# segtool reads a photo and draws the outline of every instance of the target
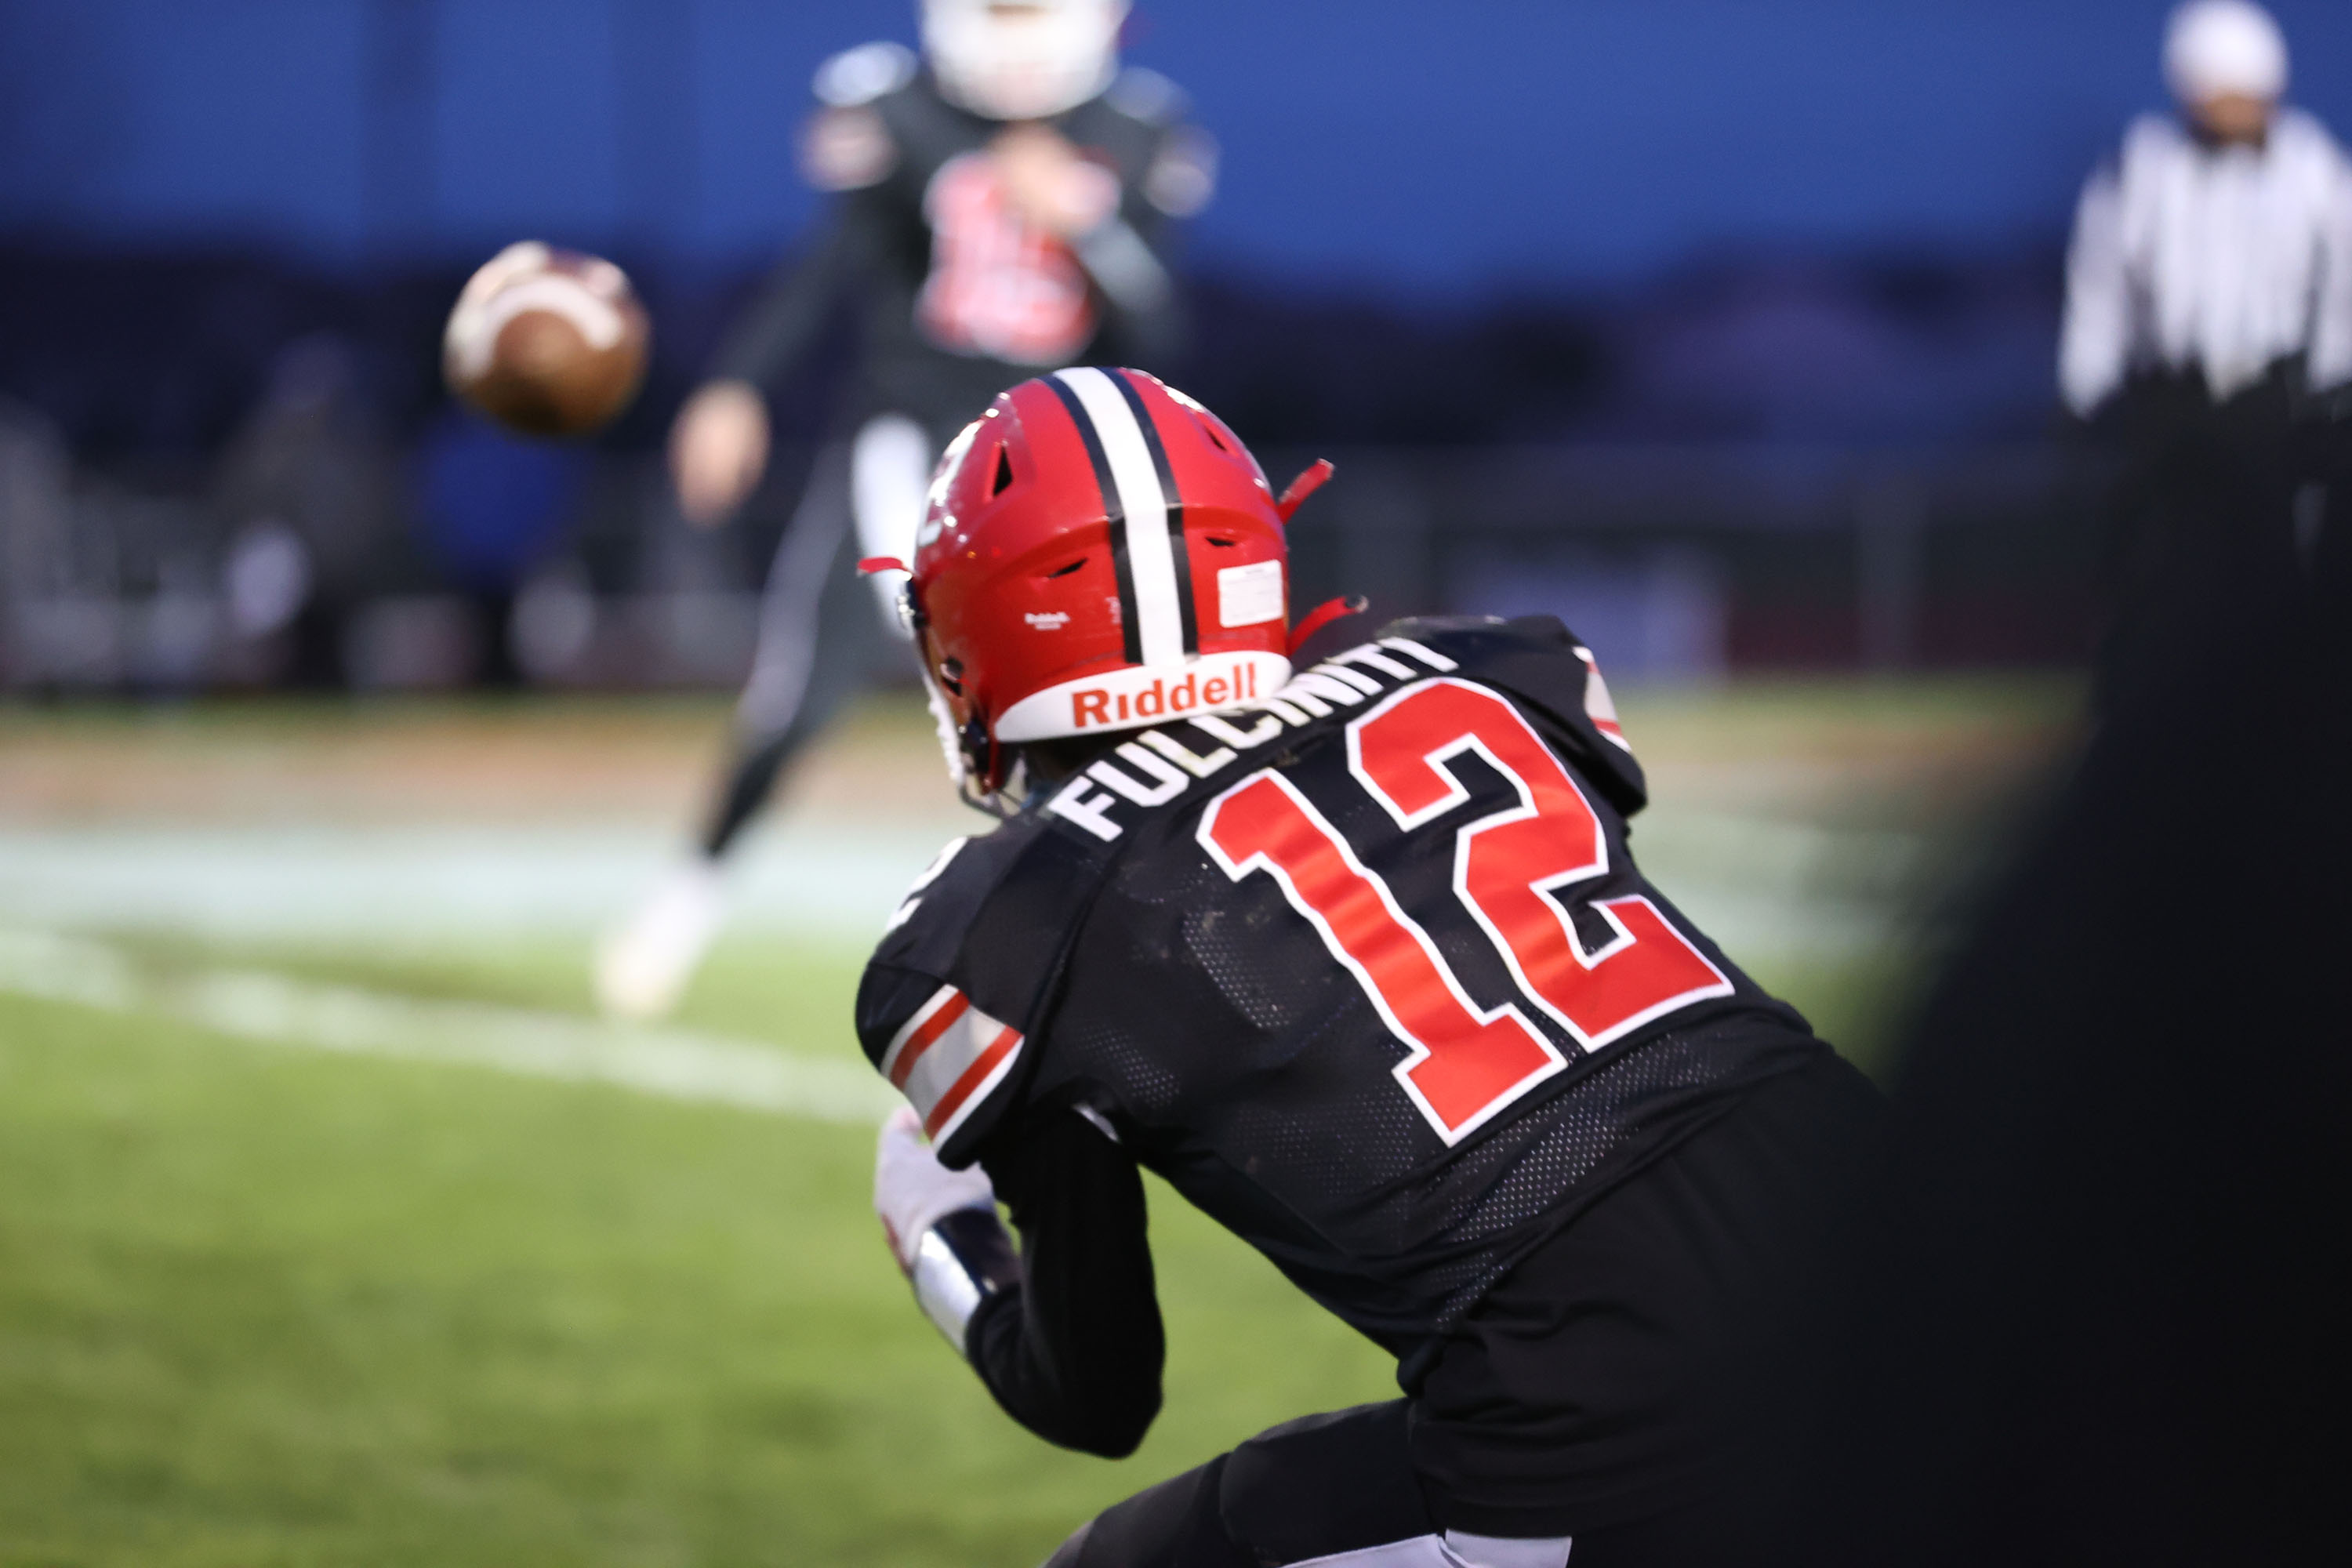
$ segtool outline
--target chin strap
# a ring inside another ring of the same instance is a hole
[[[993,772],[996,742],[979,715],[960,725],[926,651],[919,661],[921,679],[946,769],[961,803],[1002,821],[1016,815],[1026,787],[1025,770],[1017,755],[1005,770],[1006,777],[992,790],[985,782]],[[922,647],[923,616],[909,586],[901,591],[900,614],[911,637]],[[860,571],[903,570],[893,559],[871,558],[860,562]]]
[[[998,772],[996,762],[998,743],[991,735],[984,721],[975,716],[957,735],[951,750],[950,772],[963,804],[1002,821],[1015,816],[1027,792],[1026,764],[1017,752],[1002,770],[1003,779],[992,789],[985,781]],[[942,701],[934,710],[940,716],[944,737],[952,722]]]
[[[916,1246],[908,1273],[919,1308],[960,1353],[967,1353],[966,1337],[971,1319],[986,1300],[1021,1282],[1021,1266],[1013,1241],[992,1209],[964,1208],[947,1215],[923,1233]]]

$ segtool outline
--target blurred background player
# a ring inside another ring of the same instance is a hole
[[[214,505],[230,542],[224,566],[229,618],[240,640],[276,643],[270,660],[289,684],[327,689],[347,684],[345,645],[354,610],[384,571],[402,528],[396,478],[398,456],[363,393],[352,347],[331,332],[299,338],[277,354],[261,404],[228,444],[216,476]]]
[[[2122,615],[2108,641],[2105,700],[2116,701],[2119,669],[2152,666],[2125,655],[2128,644],[2162,634],[2225,583],[2286,584],[2311,552],[2326,510],[2312,434],[2324,429],[2328,396],[2352,384],[2352,163],[2323,124],[2282,101],[2289,79],[2287,46],[2273,16],[2248,0],[2192,0],[2171,16],[2164,65],[2182,117],[2145,116],[2129,129],[2118,161],[2092,178],[2081,200],[2069,264],[2059,379],[2068,408],[2121,441],[2126,463],[2115,506],[2122,587]]]
[[[1117,63],[1125,0],[924,0],[921,57],[894,43],[872,43],[831,58],[814,78],[819,106],[802,143],[804,174],[836,199],[818,236],[751,308],[674,425],[669,457],[679,508],[693,524],[722,524],[754,493],[767,468],[772,430],[766,395],[803,360],[845,306],[863,301],[861,356],[838,438],[821,454],[771,569],[753,671],[739,702],[731,764],[694,853],[599,950],[596,982],[600,1004],[620,1016],[656,1016],[673,1007],[723,918],[722,863],[792,758],[907,636],[895,618],[895,580],[860,584],[854,565],[862,557],[911,558],[931,467],[950,437],[1004,387],[1043,369],[1096,359],[1160,364],[1181,334],[1167,254],[1168,219],[1198,212],[1213,188],[1213,145],[1181,121],[1182,98],[1164,78]]]

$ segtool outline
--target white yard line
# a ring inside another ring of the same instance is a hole
[[[93,933],[136,931],[180,933],[223,944],[288,942],[322,949],[440,948],[484,940],[552,940],[586,945],[595,931],[627,915],[675,859],[676,847],[663,831],[619,826],[477,827],[446,825],[390,827],[122,826],[29,826],[0,823],[0,910],[17,929]],[[1640,862],[1675,903],[1734,957],[1838,957],[1885,947],[1906,918],[1902,900],[1926,847],[1910,836],[1661,807],[1641,818],[1634,837]],[[910,880],[933,859],[953,824],[849,827],[805,822],[783,823],[750,846],[730,874],[730,931],[740,936],[788,937],[861,950],[878,937]]]
[[[607,1084],[667,1099],[869,1127],[898,1101],[879,1078],[861,1065],[793,1056],[772,1047],[681,1030],[612,1025],[580,1016],[480,1003],[425,999],[299,980],[264,971],[218,967],[174,972],[145,966],[103,943],[39,932],[0,930],[0,991],[124,1015],[166,1017],[240,1039],[317,1051],[481,1068],[536,1078]]]
[[[148,930],[195,933],[227,942],[297,938],[308,942],[464,942],[481,937],[544,936],[582,942],[631,913],[682,853],[671,833],[626,826],[517,826],[0,825],[0,910],[16,929],[91,931]],[[901,829],[789,822],[762,834],[730,860],[730,926],[740,931],[817,938],[861,947],[877,940],[908,882],[934,858],[950,832],[924,823]]]

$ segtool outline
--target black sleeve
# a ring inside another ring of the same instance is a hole
[[[1124,1458],[1137,1448],[1160,1406],[1164,1342],[1148,1242],[1145,1198],[1138,1168],[1128,1153],[1075,1111],[1058,1110],[1023,1125],[1017,1136],[994,1140],[980,1159],[1021,1237],[1024,1283],[984,1302],[967,1330],[967,1355],[1002,1406],[1027,1429],[1056,1445],[1108,1458]]]
[[[713,363],[714,378],[742,380],[771,393],[818,342],[845,300],[851,298],[880,245],[887,217],[876,191],[851,192],[837,197],[812,248],[779,266],[744,316],[729,333]]]

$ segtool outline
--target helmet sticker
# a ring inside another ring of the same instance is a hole
[[[1225,627],[1237,627],[1279,620],[1285,616],[1283,563],[1276,559],[1222,569],[1217,575],[1220,607],[1220,624]]]

